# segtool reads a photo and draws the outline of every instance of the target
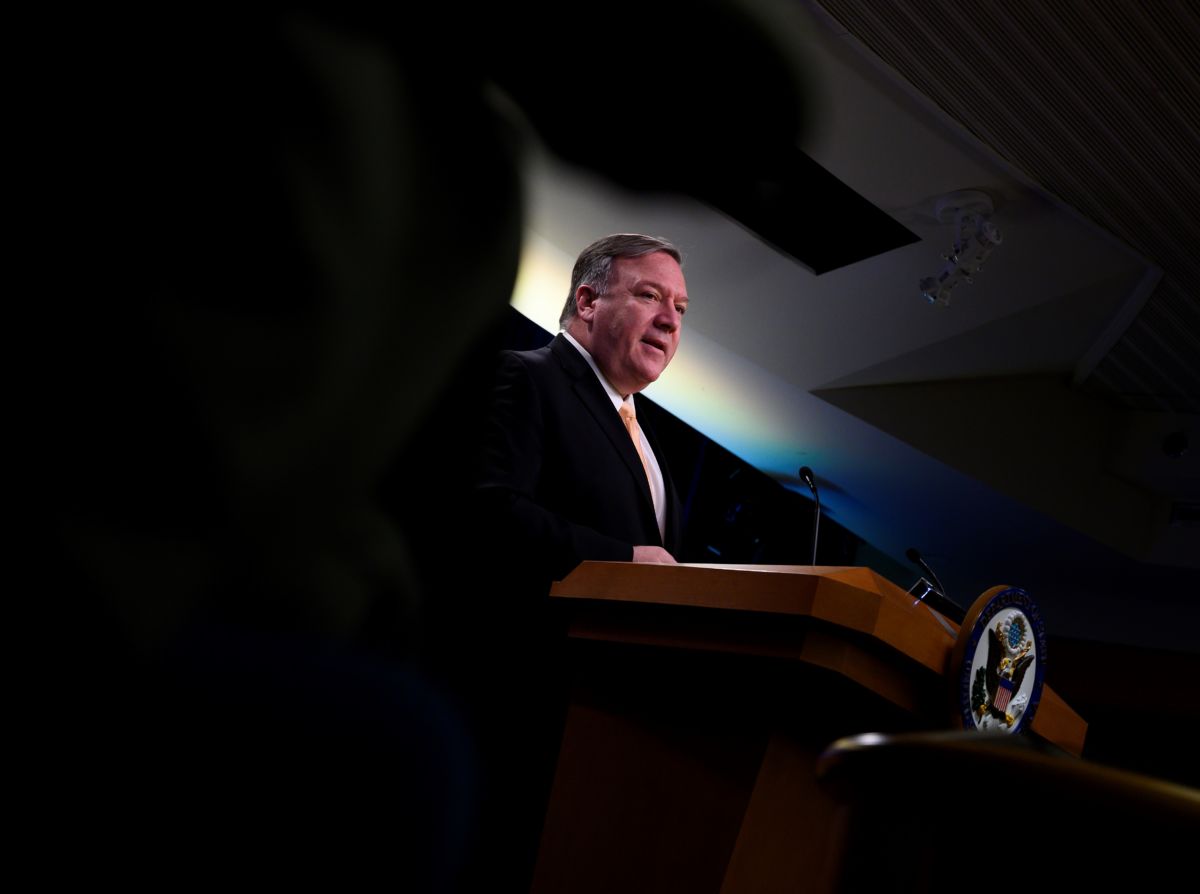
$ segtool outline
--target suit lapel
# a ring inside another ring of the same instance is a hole
[[[560,334],[551,343],[552,352],[572,380],[572,386],[576,394],[603,431],[637,483],[643,498],[644,510],[648,509],[650,516],[654,516],[653,502],[645,472],[628,431],[604,389],[584,357]],[[651,528],[657,529],[656,519]]]

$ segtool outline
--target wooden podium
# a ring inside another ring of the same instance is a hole
[[[814,766],[823,749],[837,737],[866,732],[897,732],[951,728],[954,712],[946,671],[957,627],[869,569],[850,567],[679,565],[586,562],[550,590],[553,600],[568,611],[574,683],[532,889],[539,894],[554,892],[764,892],[826,889],[836,803],[817,783]],[[1081,752],[1087,724],[1047,687],[1031,727],[1034,734],[1075,755]]]

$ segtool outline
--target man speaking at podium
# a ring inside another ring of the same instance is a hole
[[[517,566],[547,582],[562,578],[583,560],[674,563],[680,540],[680,502],[653,434],[639,422],[640,392],[659,377],[675,355],[688,302],[679,249],[662,239],[636,234],[616,234],[601,239],[584,249],[574,265],[569,295],[560,319],[561,332],[544,349],[503,354],[486,440],[482,491],[504,529],[499,533]]]
[[[681,540],[681,506],[660,449],[651,433],[638,422],[639,392],[658,378],[674,356],[688,300],[677,247],[661,239],[631,233],[607,236],[587,247],[576,261],[559,334],[540,350],[503,353],[485,433],[479,489],[483,524],[474,561],[463,573],[475,575],[473,611],[460,615],[456,631],[472,630],[471,642],[457,642],[483,670],[469,679],[472,722],[482,762],[481,849],[469,874],[473,881],[503,879],[513,889],[527,889],[554,768],[567,698],[563,622],[547,599],[550,582],[564,577],[583,560],[673,563]]]

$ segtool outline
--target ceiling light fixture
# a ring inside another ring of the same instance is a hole
[[[953,289],[961,282],[973,283],[973,279],[992,252],[1002,241],[1002,236],[990,219],[994,209],[993,202],[987,194],[976,190],[962,190],[947,194],[937,199],[934,208],[935,217],[944,224],[954,223],[956,236],[951,250],[942,257],[946,262],[937,275],[922,278],[918,284],[922,296],[931,304],[946,306],[950,304]]]

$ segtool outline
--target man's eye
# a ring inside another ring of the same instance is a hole
[[[682,316],[686,313],[687,309],[687,305],[676,305],[676,309],[680,316]]]

